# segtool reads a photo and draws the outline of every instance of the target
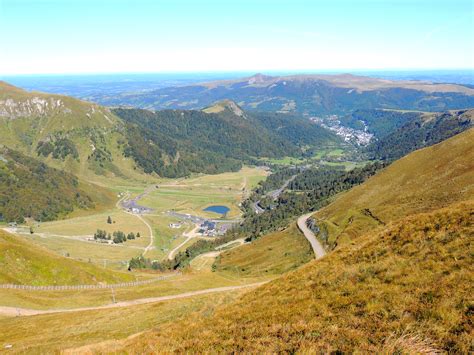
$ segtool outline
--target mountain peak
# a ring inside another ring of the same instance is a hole
[[[204,112],[209,113],[217,113],[221,112],[225,110],[229,110],[237,116],[241,117],[246,118],[245,115],[244,111],[233,101],[228,99],[224,99],[213,104],[213,105],[203,109]]]
[[[251,84],[256,84],[263,83],[269,80],[273,79],[273,77],[271,76],[265,75],[261,73],[256,73],[256,74],[248,78],[248,83]]]

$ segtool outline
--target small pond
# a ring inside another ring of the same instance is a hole
[[[212,205],[214,206],[210,206],[204,209],[204,211],[208,212],[212,212],[223,215],[227,214],[230,210],[228,207],[221,205]]]

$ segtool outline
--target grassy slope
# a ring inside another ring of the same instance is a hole
[[[327,256],[243,296],[239,301],[217,310],[213,316],[178,322],[129,340],[123,344],[127,352],[182,351],[202,352],[209,351],[292,352],[298,349],[311,352],[340,350],[349,352],[357,349],[363,352],[398,351],[413,353],[432,348],[466,353],[472,340],[472,296],[473,270],[471,259],[474,207],[472,202],[430,213],[411,216],[398,223],[390,224],[384,231],[372,232],[360,238],[357,243],[344,246]]]
[[[358,236],[371,229],[383,225],[362,210],[369,209],[372,215],[384,223],[390,222],[414,213],[425,212],[446,206],[456,201],[467,200],[474,197],[474,128],[434,146],[419,150],[397,161],[383,171],[369,179],[366,183],[354,188],[315,215],[329,231],[329,241],[331,245],[344,243]]]
[[[309,261],[313,258],[313,253],[309,245],[303,235],[297,232],[296,225],[292,224],[286,229],[282,231],[269,234],[251,243],[222,253],[216,263],[216,269],[219,271],[225,271],[244,276],[272,275],[279,274],[292,270]]]
[[[191,314],[212,314],[215,307],[233,301],[240,293],[228,292],[219,294],[198,296],[190,298],[123,308],[59,314],[41,315],[33,317],[19,317],[0,319],[2,330],[0,337],[0,344],[13,344],[13,353],[57,353],[66,348],[82,346],[91,342],[102,342],[122,338],[147,329],[160,326],[164,323],[187,317]],[[104,347],[111,352],[110,344],[105,342]],[[87,347],[80,350],[86,351]]]
[[[43,160],[49,165],[72,173],[85,180],[102,182],[104,177],[119,179],[133,178],[140,180],[146,179],[139,170],[135,170],[135,165],[131,159],[124,157],[118,143],[124,137],[119,129],[122,125],[120,120],[107,108],[67,96],[25,91],[0,81],[0,112],[5,106],[2,101],[11,100],[20,106],[27,105],[30,109],[30,114],[12,118],[10,113],[5,117],[0,117],[0,139],[2,144],[21,152]],[[38,157],[36,151],[37,144],[59,133],[69,138],[74,144],[79,154],[78,161],[69,156],[63,160],[58,159]],[[95,162],[87,159],[93,153],[93,146],[102,149],[107,149],[111,154],[112,162],[106,162],[102,168]],[[36,109],[36,105],[30,102],[37,99],[46,101],[48,105],[41,113]],[[61,107],[52,107],[53,102],[61,101]]]
[[[334,251],[321,260],[314,261],[246,295],[234,304],[222,308],[209,318],[202,318],[186,323],[179,322],[122,343],[128,351],[189,351],[202,352],[207,350],[248,351],[340,350],[349,351],[356,349],[366,352],[386,351],[419,352],[432,348],[465,353],[470,349],[472,337],[472,288],[474,271],[472,265],[472,237],[474,233],[473,158],[473,129],[438,145],[412,153],[362,185],[343,195],[319,215],[336,222],[334,230],[341,227],[343,219],[355,215],[345,232],[346,240]],[[361,218],[352,212],[361,208],[368,208],[387,225],[374,222],[372,217]]]
[[[31,244],[24,238],[16,236],[0,231],[0,283],[7,283],[37,285],[53,285],[96,284],[100,282],[115,283],[134,279],[131,275],[107,271],[90,264],[82,263],[65,258],[54,254],[43,248]]]

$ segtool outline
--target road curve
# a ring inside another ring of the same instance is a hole
[[[317,239],[314,234],[307,226],[306,221],[315,213],[313,212],[300,216],[297,221],[297,225],[300,230],[304,235],[311,245],[312,248],[316,259],[322,258],[326,253],[326,252],[321,244]]]
[[[41,310],[20,308],[14,307],[0,306],[0,315],[12,317],[17,316],[29,316],[46,314],[63,313],[108,309],[121,307],[125,307],[150,303],[152,303],[191,297],[199,295],[238,290],[246,288],[261,286],[269,281],[267,281],[244,285],[228,286],[223,287],[199,290],[179,294],[157,297],[137,299],[128,301],[125,301],[98,306],[67,309],[59,309]]]
[[[144,249],[142,256],[145,256],[146,253],[154,247],[154,236],[152,227],[150,225],[141,215],[137,214],[127,211],[127,209],[123,207],[122,203],[125,199],[129,197],[130,194],[128,192],[122,196],[116,203],[116,207],[126,213],[136,217],[143,223],[145,224],[149,231],[150,239],[149,243]]]

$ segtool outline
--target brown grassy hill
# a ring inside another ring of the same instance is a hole
[[[319,236],[332,247],[345,243],[371,229],[399,219],[414,213],[426,212],[447,206],[454,202],[474,198],[474,128],[441,143],[415,152],[395,162],[383,171],[372,177],[365,183],[352,189],[334,202],[316,214],[323,231]]]
[[[474,208],[473,129],[437,145],[412,153],[340,198],[317,215],[326,218],[333,231],[338,231],[345,238],[334,251],[247,294],[233,304],[222,307],[209,316],[190,316],[187,320],[161,327],[159,331],[151,331],[125,341],[120,345],[128,352],[140,353],[167,352],[204,352],[208,351],[239,352],[322,352],[342,351],[415,353],[439,351],[466,353],[473,350],[474,268],[472,263],[474,228]]]
[[[473,309],[472,288],[474,280],[474,269],[472,263],[472,239],[474,231],[474,203],[468,202],[429,213],[415,215],[389,225],[382,232],[373,232],[359,238],[358,242],[341,247],[329,255],[254,291],[247,294],[234,304],[222,308],[209,317],[192,318],[149,332],[125,342],[123,346],[129,353],[152,353],[158,351],[198,352],[213,351],[261,352],[330,351],[394,352],[398,351],[411,353],[437,349],[465,353],[471,350]]]
[[[0,230],[0,284],[6,283],[36,285],[64,285],[87,284],[96,284],[100,282],[115,283],[134,280],[133,276],[122,273],[109,271],[99,268],[95,265],[83,263],[59,256],[35,244],[30,244],[26,238],[13,235]]]
[[[223,252],[218,258],[215,264],[215,269],[219,271],[224,271],[232,273],[242,277],[248,277],[264,275],[279,275],[294,269],[306,263],[314,258],[313,252],[309,244],[302,234],[298,232],[296,225],[294,223],[284,230],[271,233],[260,238],[249,244]]]

